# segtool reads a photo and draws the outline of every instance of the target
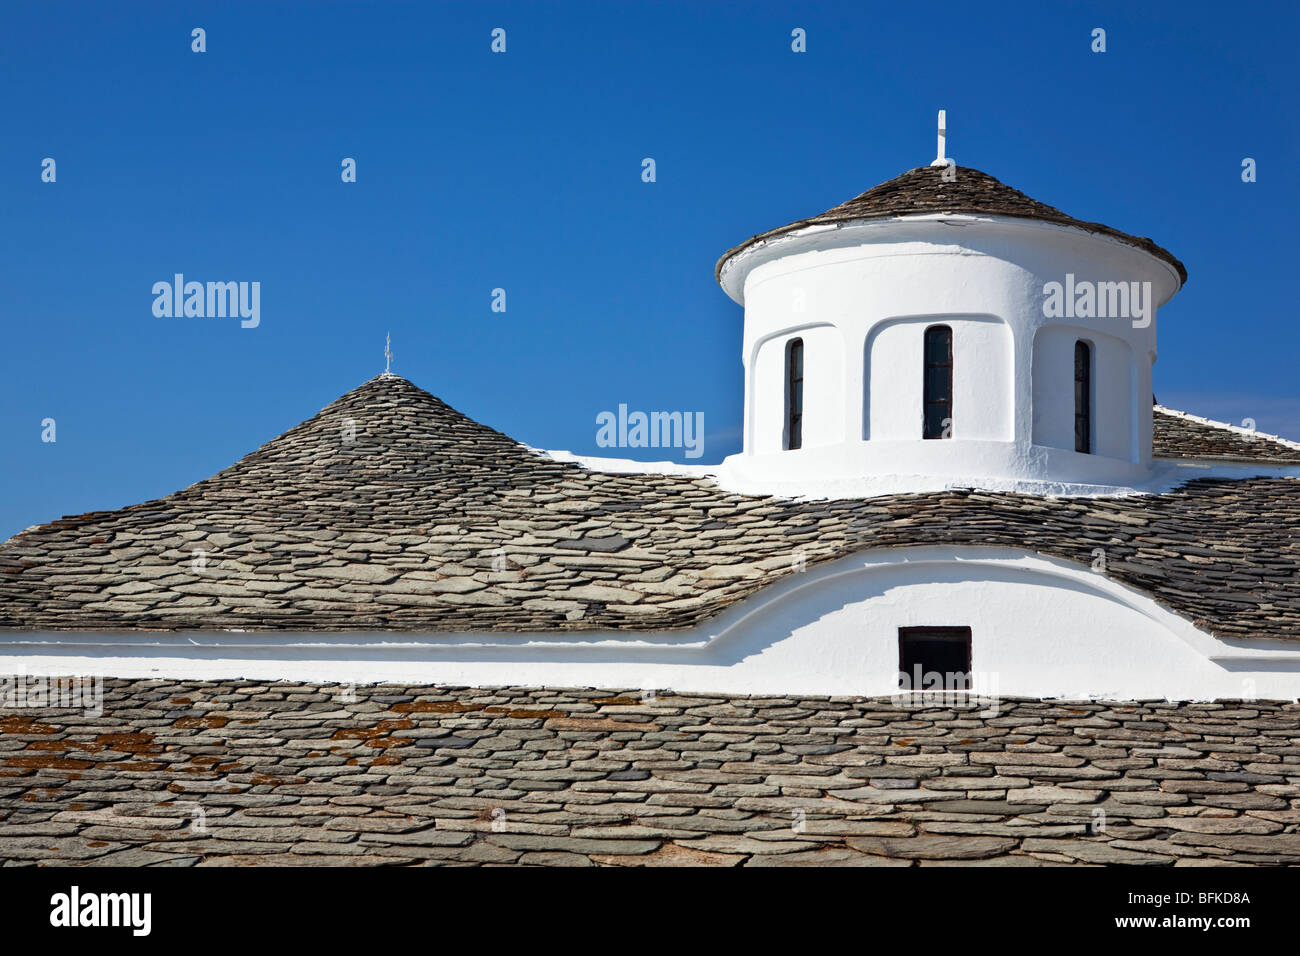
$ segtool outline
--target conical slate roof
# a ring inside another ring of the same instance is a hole
[[[852,221],[934,214],[990,215],[1029,219],[1077,228],[1115,238],[1156,256],[1174,267],[1184,284],[1188,274],[1180,260],[1148,238],[1133,236],[1099,223],[1078,220],[1053,207],[1035,200],[979,170],[967,167],[952,167],[945,182],[946,167],[927,167],[915,168],[821,214],[756,235],[725,253],[718,261],[716,273],[719,278],[727,260],[757,243],[811,226],[844,223]]]
[[[1021,547],[1088,566],[1104,548],[1107,572],[1220,636],[1300,638],[1300,502],[1294,479],[1201,480],[1166,495],[1116,498],[1064,498],[957,491],[833,501],[797,501],[726,493],[710,480],[677,475],[600,473],[543,456],[468,418],[404,379],[380,375],[218,474],[165,498],[126,508],[69,517],[23,532],[0,545],[0,629],[307,630],[660,630],[694,625],[796,570],[798,554],[810,565],[870,549],[931,544]]]
[[[212,500],[255,501],[269,508],[280,522],[313,532],[335,527],[411,521],[414,516],[431,517],[493,508],[507,489],[514,493],[534,482],[557,477],[573,467],[545,460],[507,436],[468,417],[401,377],[382,374],[341,397],[310,419],[280,435],[229,468],[169,498],[179,504]]]

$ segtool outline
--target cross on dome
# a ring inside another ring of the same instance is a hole
[[[929,166],[936,167],[945,167],[955,165],[955,161],[945,155],[946,151],[946,110],[939,110],[938,115],[937,142],[937,157]]]

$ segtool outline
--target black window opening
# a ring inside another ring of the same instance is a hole
[[[1091,417],[1092,395],[1092,346],[1088,343],[1081,340],[1076,342],[1074,356],[1075,452],[1092,453],[1092,421]]]
[[[804,345],[802,339],[796,337],[788,343],[786,351],[786,403],[785,448],[789,450],[799,449],[802,445],[803,389]]]
[[[943,439],[952,437],[952,408],[953,372],[952,329],[947,326],[933,326],[925,330],[924,345],[924,360],[923,439]]]
[[[899,629],[899,688],[909,691],[940,690],[968,690],[971,682],[971,629],[967,627],[905,627]]]

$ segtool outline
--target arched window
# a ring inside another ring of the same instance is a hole
[[[924,362],[923,439],[952,438],[953,357],[951,328],[947,326],[933,326],[926,329],[924,339]]]
[[[1074,359],[1075,445],[1076,452],[1092,453],[1092,347],[1088,342],[1080,340],[1075,343]]]
[[[785,448],[791,450],[802,448],[803,387],[804,344],[801,338],[794,338],[786,346],[786,390],[785,399],[786,411],[785,434]]]

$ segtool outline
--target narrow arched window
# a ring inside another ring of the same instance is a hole
[[[786,401],[785,448],[791,450],[802,448],[803,387],[804,344],[801,338],[795,338],[789,341],[786,350]]]
[[[947,326],[933,326],[926,329],[924,339],[924,362],[923,439],[943,439],[952,438],[953,357],[951,328]]]
[[[1075,450],[1082,453],[1092,453],[1092,346],[1088,343],[1080,339],[1075,346],[1074,358]]]

